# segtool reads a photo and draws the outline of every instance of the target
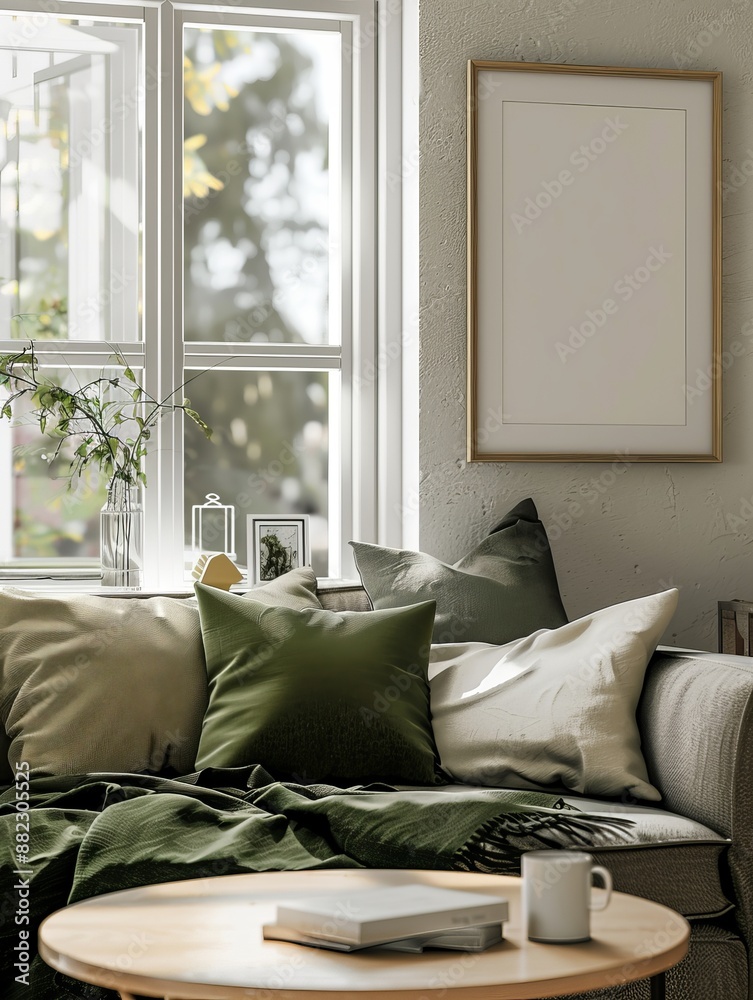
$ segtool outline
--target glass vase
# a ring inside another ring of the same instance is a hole
[[[143,559],[143,512],[140,487],[130,486],[121,480],[113,480],[108,488],[107,500],[100,513],[100,555],[102,574],[102,586],[139,591],[142,585]]]

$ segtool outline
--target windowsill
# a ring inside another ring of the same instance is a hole
[[[0,590],[11,588],[36,593],[54,595],[84,595],[106,597],[137,597],[144,598],[158,596],[185,598],[193,595],[192,584],[186,583],[184,588],[157,591],[146,589],[137,590],[102,586],[98,580],[90,578],[68,579],[61,578],[57,579],[9,578],[0,576]],[[318,589],[322,591],[362,587],[360,580],[319,578],[317,582]],[[245,593],[254,588],[244,582],[231,587],[231,593]]]

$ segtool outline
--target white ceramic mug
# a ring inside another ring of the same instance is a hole
[[[613,887],[611,875],[604,867],[595,864],[592,856],[586,852],[549,850],[527,852],[522,858],[523,894],[523,920],[527,936],[532,941],[550,943],[576,943],[590,940],[590,914],[592,910],[604,910],[609,903]],[[602,899],[595,903],[592,892],[593,875],[601,876],[606,891]]]

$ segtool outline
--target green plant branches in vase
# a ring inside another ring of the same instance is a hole
[[[212,431],[186,398],[176,403],[175,398],[189,382],[184,383],[162,400],[155,399],[139,382],[120,351],[114,350],[113,362],[114,374],[102,372],[91,381],[68,388],[45,376],[33,342],[19,351],[0,355],[0,418],[14,419],[17,405],[23,403],[41,432],[56,441],[53,453],[46,458],[51,465],[65,448],[69,450],[68,486],[91,469],[100,470],[108,484],[107,499],[100,516],[100,553],[103,585],[138,590],[142,584],[143,560],[143,510],[140,493],[147,483],[144,465],[153,432],[162,416],[180,410],[210,438]]]

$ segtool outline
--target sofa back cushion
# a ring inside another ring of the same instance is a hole
[[[317,597],[324,609],[337,612],[348,611],[371,611],[372,607],[368,595],[362,586],[342,586],[340,587],[326,588],[317,590]]]

